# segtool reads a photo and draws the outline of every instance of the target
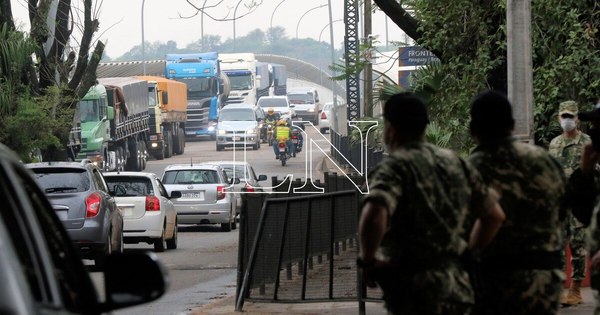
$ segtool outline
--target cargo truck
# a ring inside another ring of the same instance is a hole
[[[186,84],[187,88],[187,120],[185,124],[185,135],[188,137],[198,137],[209,136],[213,139],[216,139],[215,129],[220,108],[224,105],[229,94],[230,88],[228,77],[221,70],[218,52],[209,52],[207,53],[181,54],[166,54],[166,77]]]
[[[270,77],[269,64],[264,62],[256,62],[256,73],[257,81],[256,79],[257,91],[257,100],[262,96],[270,96],[270,90],[271,84]]]
[[[287,69],[285,65],[277,64],[270,64],[270,72],[272,83],[273,93],[272,95],[278,96],[283,95],[287,95]]]
[[[257,62],[253,53],[230,53],[228,54],[220,54],[219,58],[221,62],[221,69],[229,78],[231,86],[230,94],[226,103],[228,104],[237,103],[256,104],[257,100],[257,90],[258,82],[256,81],[262,79],[256,75],[256,64]]]
[[[170,157],[174,154],[183,154],[185,147],[185,132],[187,100],[187,85],[177,81],[155,76],[137,76],[137,78],[148,82],[148,104],[149,116],[148,153],[159,160]]]
[[[92,87],[77,106],[76,115],[80,122],[81,136],[81,148],[75,160],[89,159],[100,166],[103,171],[123,170],[140,171],[145,168],[147,156],[146,144],[149,127],[148,98],[148,85],[146,81],[130,77],[122,77],[118,78],[100,78],[98,84]]]

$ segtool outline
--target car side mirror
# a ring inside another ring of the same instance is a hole
[[[290,104],[289,107],[291,108],[295,108],[296,107],[295,104]]]
[[[241,182],[239,178],[233,178],[229,179],[229,184],[239,184]]]
[[[126,188],[122,185],[116,184],[113,188],[113,190],[108,192],[110,193],[109,194],[114,197],[117,196],[122,196],[126,195]]]
[[[182,195],[181,191],[172,191],[170,194],[169,199],[176,198],[181,198],[182,196]]]
[[[259,175],[257,181],[263,181],[267,180],[267,176],[265,175]]]
[[[106,262],[104,271],[106,300],[101,306],[103,312],[140,304],[155,300],[162,296],[166,291],[166,270],[159,260],[157,254],[150,252],[144,253],[114,253],[106,257]]]

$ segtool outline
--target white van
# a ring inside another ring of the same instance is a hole
[[[319,113],[322,108],[320,102],[318,93],[316,88],[308,87],[295,87],[293,88],[288,88],[287,96],[290,104],[295,106],[295,112],[298,118],[302,120],[312,122],[316,126],[318,123]]]

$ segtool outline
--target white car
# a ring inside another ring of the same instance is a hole
[[[330,129],[330,120],[333,117],[329,117],[332,115],[331,109],[332,111],[333,103],[329,102],[324,104],[323,109],[319,116],[318,128],[323,135],[326,131]]]
[[[239,184],[239,179],[229,179],[221,166],[209,164],[176,164],[167,166],[163,175],[162,180],[167,191],[180,191],[182,195],[180,198],[173,199],[173,203],[177,212],[180,224],[221,224],[221,231],[228,232],[236,228],[236,198],[234,193],[228,192],[225,188],[232,184]]]
[[[103,174],[109,188],[123,217],[123,233],[124,243],[137,243],[144,242],[154,245],[155,252],[164,252],[166,243],[166,249],[177,249],[177,213],[173,204],[170,199],[181,197],[181,192],[177,191],[168,192],[155,174],[142,172],[109,172]]]
[[[278,113],[281,116],[287,115],[290,117],[295,118],[296,116],[295,109],[295,105],[291,104],[290,103],[287,96],[263,96],[258,99],[257,105],[261,107],[266,113],[269,108],[273,108],[274,112]]]

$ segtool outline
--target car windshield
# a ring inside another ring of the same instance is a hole
[[[253,113],[254,113],[252,109],[248,109],[241,108],[237,109],[222,109],[219,115],[219,121],[255,121],[254,117]]]
[[[304,93],[302,94],[288,94],[287,96],[289,100],[290,104],[314,104],[314,102],[312,98],[312,93]]]
[[[258,104],[259,106],[264,108],[267,107],[287,107],[288,105],[285,99],[279,98],[263,98],[259,99]]]
[[[221,164],[228,178],[238,178],[241,180],[245,180],[250,177],[244,165],[239,165],[229,164],[225,165]]]
[[[87,172],[85,169],[73,168],[33,168],[32,170],[35,178],[40,187],[47,193],[60,193],[83,192],[89,190],[91,183]]]
[[[162,183],[165,185],[174,184],[186,185],[193,184],[219,184],[219,178],[217,172],[214,170],[174,170],[165,172]]]
[[[154,193],[150,179],[143,177],[136,177],[114,176],[104,176],[110,191],[118,192],[117,196],[141,196],[154,195]],[[115,190],[115,186],[120,185],[125,191]]]

